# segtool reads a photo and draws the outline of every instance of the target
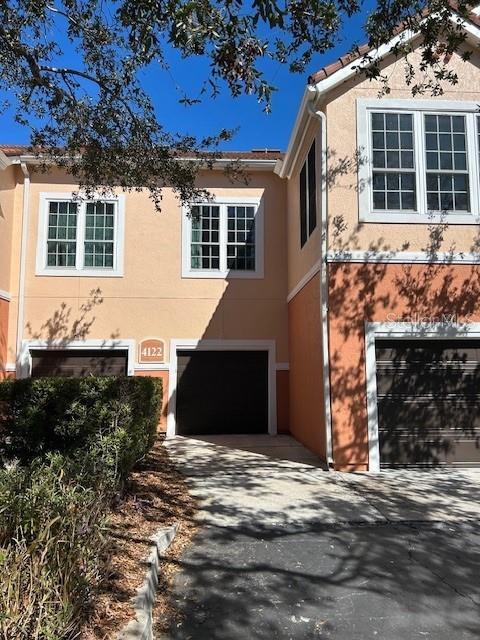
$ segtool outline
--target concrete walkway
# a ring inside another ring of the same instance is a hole
[[[480,594],[479,471],[459,470],[448,472],[407,471],[348,475],[325,471],[291,439],[280,437],[269,440],[237,439],[235,448],[213,441],[174,438],[165,444],[188,480],[192,491],[201,502],[199,535],[181,559],[181,570],[176,579],[171,604],[182,617],[181,622],[172,626],[167,640],[310,640],[314,639],[357,640],[472,640],[480,635]]]
[[[166,441],[166,445],[179,468],[189,480],[192,492],[201,502],[202,508],[199,518],[206,523],[221,526],[300,526],[318,524],[385,522],[458,521],[468,522],[480,518],[480,469],[439,471],[410,470],[386,471],[379,474],[348,474],[323,470],[321,461],[289,436],[213,436],[198,439],[177,437]]]

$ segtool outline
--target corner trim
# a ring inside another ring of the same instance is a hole
[[[301,279],[290,292],[287,296],[287,303],[291,301],[310,281],[320,270],[321,266],[321,262],[319,259]]]

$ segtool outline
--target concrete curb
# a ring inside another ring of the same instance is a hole
[[[137,590],[137,594],[132,600],[135,615],[135,619],[130,622],[125,626],[117,637],[117,640],[153,640],[153,619],[152,612],[158,586],[158,581],[159,567],[162,556],[173,540],[177,531],[177,525],[171,527],[162,529],[152,537],[153,544],[149,555],[145,563],[147,567],[146,577],[141,587]]]

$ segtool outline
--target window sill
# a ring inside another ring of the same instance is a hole
[[[412,224],[447,224],[476,225],[480,224],[480,217],[474,215],[470,213],[458,214],[453,213],[443,214],[400,213],[376,212],[374,213],[360,214],[359,218],[359,222],[374,223],[389,223]]]
[[[240,279],[264,279],[264,274],[258,271],[252,272],[233,271],[223,272],[199,271],[184,271],[182,274],[182,279],[215,279],[219,280]]]
[[[37,270],[35,274],[36,276],[49,277],[84,277],[107,278],[115,277],[116,278],[123,277],[123,271],[116,269],[109,270],[89,269],[79,269],[57,268],[52,268],[48,269],[46,268],[41,270]]]

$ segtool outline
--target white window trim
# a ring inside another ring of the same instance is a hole
[[[99,196],[93,199],[116,204],[115,209],[114,258],[113,268],[83,268],[85,232],[85,207],[87,202],[92,202],[92,199],[79,200],[80,214],[77,219],[76,267],[61,267],[47,266],[48,213],[48,202],[53,201],[65,201],[74,200],[74,192],[40,192],[38,224],[38,234],[35,275],[39,276],[102,277],[122,277],[124,273],[124,247],[125,225],[125,198],[123,194],[106,197]]]
[[[212,202],[195,202],[188,206],[182,207],[182,278],[225,279],[262,279],[264,275],[264,213],[263,198],[245,197],[240,196],[236,197],[217,196]],[[189,215],[191,207],[211,204],[220,206],[220,227],[219,231],[220,251],[220,269],[216,270],[191,269],[191,219]],[[227,205],[248,206],[256,206],[255,219],[255,271],[230,270],[226,269],[227,222],[226,209]]]
[[[360,159],[358,171],[359,222],[395,223],[413,223],[430,224],[437,223],[460,224],[480,224],[480,171],[476,116],[480,114],[479,105],[475,102],[437,100],[357,99],[357,145]],[[414,117],[415,164],[417,208],[417,212],[405,212],[373,211],[372,191],[372,164],[370,143],[371,139],[371,122],[368,114],[373,111],[390,111],[412,113]],[[423,132],[423,116],[427,111],[433,114],[466,115],[467,157],[470,193],[471,213],[428,213],[426,205],[425,163],[425,144]]]
[[[172,437],[176,435],[176,398],[178,359],[177,350],[210,351],[268,351],[268,434],[277,435],[276,367],[276,340],[206,340],[184,339],[171,339],[169,348],[170,358],[168,385],[169,389],[167,424],[167,437]]]
[[[35,340],[23,340],[21,350],[18,356],[17,363],[17,378],[23,378],[30,377],[32,369],[32,359],[30,351],[35,349],[44,350],[71,350],[78,351],[95,349],[108,351],[115,350],[127,350],[128,354],[127,359],[127,376],[134,376],[136,344],[134,339],[107,339],[103,340],[95,339],[87,339],[85,340],[59,340],[55,341]]]
[[[369,472],[380,473],[380,460],[377,397],[376,368],[376,355],[375,350],[376,340],[381,339],[415,340],[442,339],[454,340],[459,339],[480,339],[480,323],[451,324],[445,323],[395,322],[388,323],[374,322],[365,322],[365,356],[366,378],[368,434],[369,459]]]

